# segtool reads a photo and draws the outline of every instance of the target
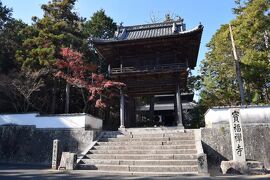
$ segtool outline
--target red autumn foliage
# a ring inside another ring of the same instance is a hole
[[[105,79],[104,74],[96,74],[97,66],[95,65],[84,62],[82,58],[83,56],[82,54],[73,50],[69,48],[62,48],[61,51],[62,59],[58,59],[55,64],[59,71],[54,75],[64,79],[70,84],[78,87],[87,89],[90,95],[88,99],[91,101],[96,101],[95,106],[98,108],[104,108],[107,106],[106,101],[107,100],[118,94],[114,90],[119,89],[125,86],[125,84],[120,82],[113,81]]]

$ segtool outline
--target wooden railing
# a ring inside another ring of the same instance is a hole
[[[164,64],[160,65],[146,66],[130,67],[126,67],[114,68],[109,69],[110,74],[116,74],[131,73],[135,73],[152,72],[168,72],[173,71],[186,70],[187,68],[187,64],[185,63],[175,63],[173,64]]]

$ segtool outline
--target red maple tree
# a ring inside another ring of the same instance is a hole
[[[55,64],[58,70],[55,74],[56,77],[59,77],[64,79],[70,84],[78,87],[87,89],[90,95],[88,99],[90,101],[95,101],[95,106],[98,108],[106,108],[108,100],[114,96],[117,96],[117,90],[118,90],[126,85],[123,83],[105,79],[104,75],[96,73],[97,69],[97,65],[87,63],[83,61],[83,55],[80,53],[73,50],[69,48],[62,48],[60,53],[63,59],[58,59]]]

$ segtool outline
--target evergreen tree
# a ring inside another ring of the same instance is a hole
[[[114,33],[115,32],[117,27],[115,22],[113,22],[113,19],[106,15],[104,10],[102,9],[94,13],[90,20],[86,21],[84,25],[84,33],[89,37],[102,38],[104,39],[113,37]]]
[[[104,39],[111,38],[114,36],[114,32],[115,32],[117,28],[116,24],[111,17],[107,16],[105,12],[105,10],[101,9],[97,11],[90,17],[90,19],[85,22],[83,27],[83,31],[86,38],[88,39],[87,44],[89,44],[89,46],[85,46],[86,48],[83,52],[84,55],[86,60],[91,61],[97,64],[98,66],[98,71],[102,73],[106,73],[107,71],[107,67],[106,62],[103,61],[105,60],[100,59],[96,52],[92,47],[93,47],[91,43],[91,38],[100,38]]]
[[[233,33],[239,58],[241,67],[242,75],[244,81],[245,93],[245,100],[249,103],[259,104],[264,103],[269,103],[269,92],[268,88],[270,80],[269,77],[270,70],[269,57],[269,46],[267,45],[269,42],[268,36],[270,31],[269,7],[270,8],[269,0],[250,0],[248,1],[237,1],[237,6],[234,10],[237,16],[231,22],[233,29]],[[202,88],[200,94],[201,98],[200,102],[204,107],[208,107],[220,105],[236,105],[240,104],[240,99],[239,90],[236,78],[235,64],[232,52],[232,47],[230,38],[228,24],[222,25],[207,45],[209,50],[206,54],[205,58],[202,62],[201,69],[201,82]]]
[[[10,19],[4,26],[0,31],[0,74],[2,73],[6,73],[6,74],[15,68],[16,69],[20,69],[20,68],[17,64],[15,56],[17,50],[21,49],[22,43],[23,35],[19,33],[22,29],[24,29],[27,25],[21,21],[20,20]]]
[[[22,49],[17,51],[16,56],[17,60],[22,63],[22,68],[40,69],[45,68],[50,70],[50,72],[46,78],[45,83],[46,84],[45,88],[49,90],[45,95],[47,98],[51,98],[50,110],[51,114],[56,112],[60,113],[64,112],[61,106],[64,103],[63,99],[63,83],[55,78],[53,74],[57,69],[55,65],[57,59],[61,59],[61,53],[60,55],[61,48],[70,47],[79,51],[83,50],[85,39],[81,29],[83,20],[73,11],[76,0],[53,0],[48,2],[48,4],[43,4],[41,7],[44,13],[43,18],[40,19],[36,17],[32,18],[33,22],[32,26],[27,27],[21,32],[26,37],[23,42]],[[70,94],[67,90],[66,97]],[[60,105],[56,108],[56,103]],[[67,88],[69,89],[69,85],[67,84]],[[57,98],[58,95],[61,98]]]
[[[23,67],[24,66],[35,68],[48,67],[52,68],[56,60],[56,59],[60,57],[60,49],[63,47],[68,47],[72,46],[73,49],[80,49],[83,39],[81,28],[82,19],[76,14],[73,10],[76,0],[53,0],[46,4],[42,5],[41,8],[43,10],[44,14],[43,18],[39,19],[36,17],[32,18],[34,22],[32,26],[25,29],[22,33],[28,36],[23,43],[23,49],[17,52],[17,60],[23,63]]]
[[[22,40],[22,36],[18,34],[22,29],[26,27],[26,25],[22,21],[16,20],[12,17],[12,9],[8,8],[2,4],[1,0],[0,3],[0,74],[3,73],[7,73],[11,70],[16,67],[16,66],[15,56],[16,50],[21,48]]]
[[[242,64],[242,73],[245,83],[246,94],[248,102],[257,104],[260,103],[269,103],[269,92],[268,88],[270,80],[269,76],[270,70],[270,66],[269,62],[270,58],[270,49],[267,45],[268,41],[267,39],[269,35],[270,29],[270,16],[269,12],[270,6],[270,0],[251,0],[246,2],[246,6],[242,10],[237,17],[233,22],[234,34],[235,38]]]
[[[12,15],[12,9],[9,8],[5,6],[4,7],[1,1],[0,2],[0,29],[3,29],[4,25],[12,19],[11,17]]]

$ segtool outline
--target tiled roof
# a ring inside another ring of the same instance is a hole
[[[151,38],[168,36],[172,36],[189,33],[204,28],[202,27],[204,26],[200,25],[195,28],[191,30],[186,31],[186,29],[185,24],[181,21],[170,21],[172,22],[167,22],[150,24],[131,26],[119,26],[115,34],[114,38],[108,39],[93,39],[93,42],[103,42],[122,41],[129,40],[144,39]]]

